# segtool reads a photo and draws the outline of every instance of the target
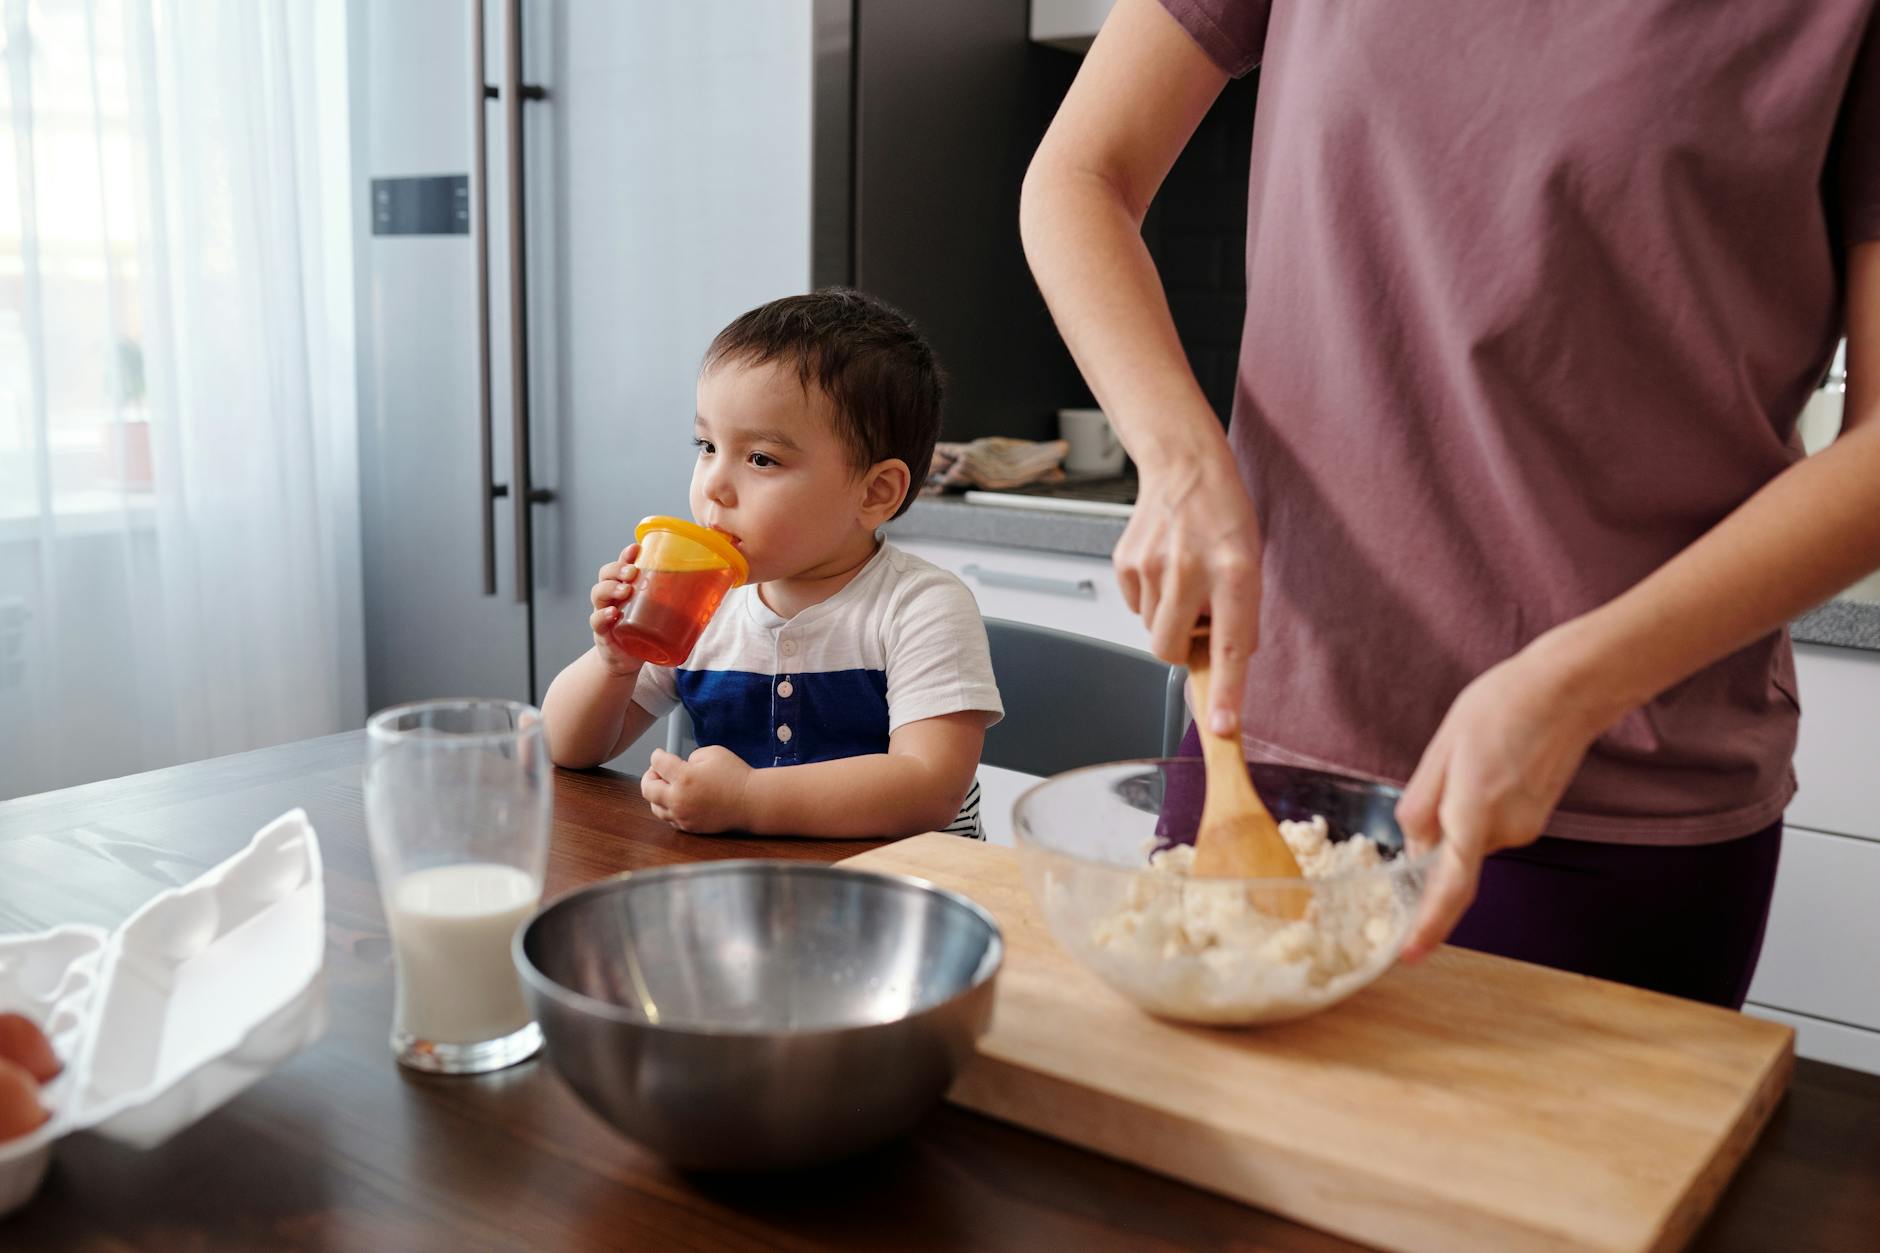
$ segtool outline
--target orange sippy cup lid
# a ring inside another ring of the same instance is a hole
[[[664,531],[681,537],[699,546],[718,559],[733,572],[735,587],[744,584],[749,578],[748,561],[735,545],[718,532],[685,519],[663,515],[653,515],[642,519],[635,528],[635,540],[643,544],[649,532]]]

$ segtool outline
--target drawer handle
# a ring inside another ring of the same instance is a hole
[[[962,573],[989,587],[999,587],[1017,590],[1034,591],[1085,599],[1096,599],[1097,589],[1094,580],[1086,578],[1073,580],[989,570],[974,564],[967,564],[962,569]]]

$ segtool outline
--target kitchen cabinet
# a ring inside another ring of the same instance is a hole
[[[1798,644],[1795,649],[1799,697],[1803,711],[1795,764],[1799,790],[1786,815],[1785,840],[1764,950],[1750,993],[1749,1010],[1797,1028],[1799,1054],[1880,1074],[1880,914],[1873,909],[1880,896],[1880,774],[1875,768],[1880,747],[1880,656],[1861,650]]]
[[[1093,637],[1148,651],[1148,635],[1139,618],[1130,610],[1117,585],[1109,559],[929,540],[896,538],[895,545],[959,576],[971,588],[983,615],[1019,621]]]
[[[1799,791],[1785,818],[1793,826],[1880,842],[1880,743],[1880,655],[1863,650],[1799,644],[1795,649],[1800,703],[1804,710],[1795,762]]]
[[[1785,833],[1770,923],[1750,996],[1752,1002],[1804,1019],[1800,1030],[1806,1042],[1809,1021],[1837,1028],[1852,1042],[1864,1044],[1874,1054],[1865,1067],[1880,1072],[1880,915],[1873,904],[1880,899],[1880,842],[1806,830],[1790,825]]]
[[[1746,1014],[1787,1025],[1796,1030],[1798,1056],[1880,1076],[1880,1033],[1785,1011],[1751,1001],[1743,1007]]]

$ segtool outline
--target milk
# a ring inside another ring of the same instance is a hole
[[[388,918],[398,968],[396,1031],[433,1043],[468,1044],[501,1038],[530,1023],[511,955],[511,941],[518,927],[534,910],[540,889],[533,877],[514,867],[486,862],[428,868],[400,878],[391,891]]]

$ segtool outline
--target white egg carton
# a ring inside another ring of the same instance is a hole
[[[54,1140],[87,1129],[138,1148],[153,1147],[224,1103],[320,1036],[326,1026],[323,875],[317,837],[303,810],[294,809],[260,830],[246,848],[184,887],[168,890],[147,903],[114,931],[72,924],[33,935],[0,936],[0,1009],[26,1013],[44,1028],[65,1069],[40,1092],[52,1116],[34,1132],[0,1144],[0,1217],[23,1205],[34,1193],[48,1165]]]

